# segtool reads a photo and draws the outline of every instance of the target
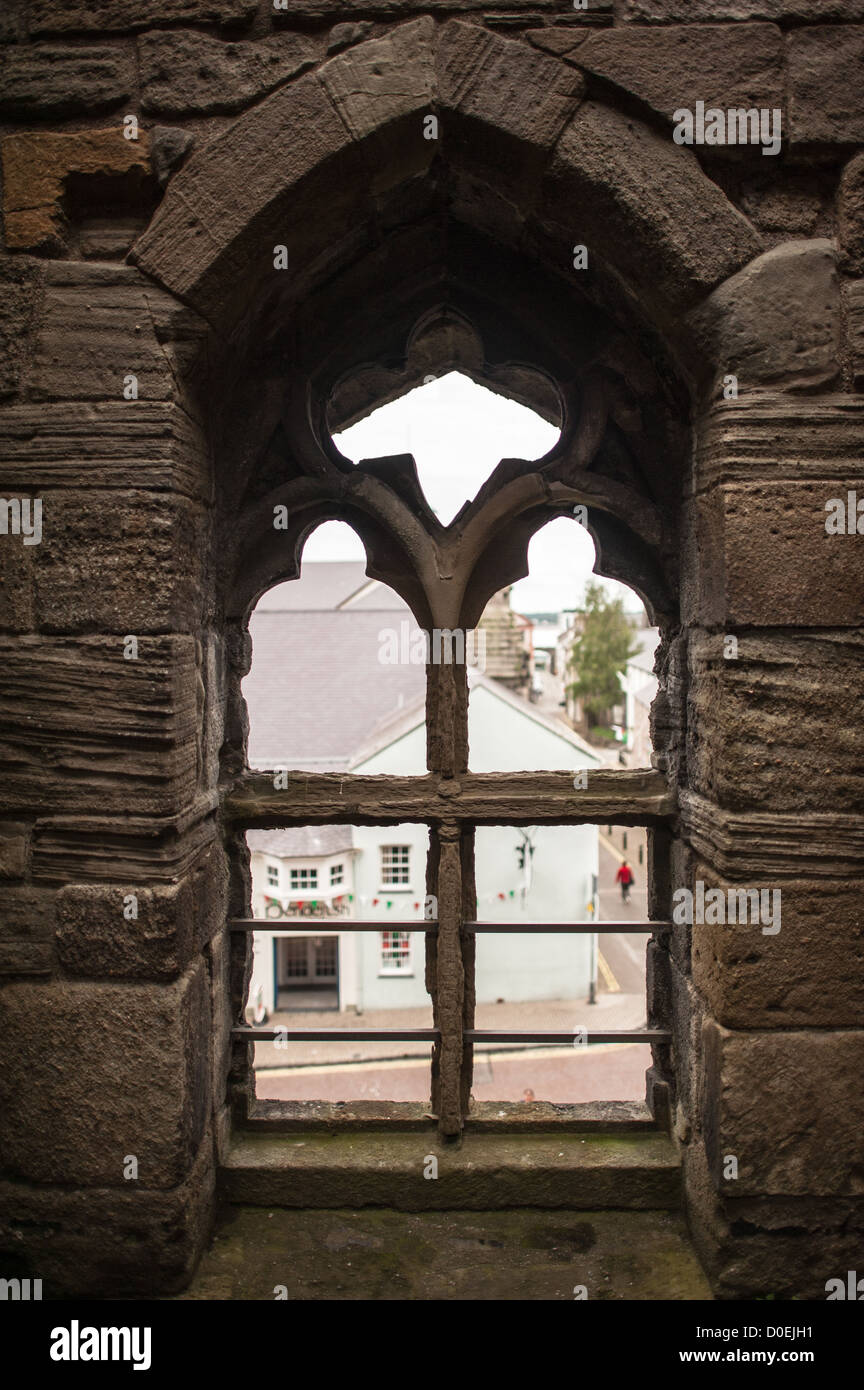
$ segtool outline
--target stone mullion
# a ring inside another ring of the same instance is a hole
[[[468,771],[467,709],[468,703],[467,669],[464,663],[430,660],[427,665],[426,727],[427,731],[427,765],[429,772],[436,773],[445,778],[453,778]]]

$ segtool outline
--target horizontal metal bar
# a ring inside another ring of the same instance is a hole
[[[236,932],[249,932],[275,930],[302,930],[310,934],[396,930],[429,933],[437,933],[438,922],[424,919],[408,920],[381,920],[375,921],[348,919],[338,922],[328,919],[266,919],[229,919],[229,930]],[[462,930],[472,933],[526,933],[619,934],[660,933],[670,931],[673,923],[667,921],[649,922],[600,922],[551,923],[541,922],[465,922]]]
[[[464,922],[463,928],[466,932],[477,933],[534,933],[612,934],[665,932],[671,930],[672,924],[668,922],[610,922],[602,921],[594,922],[559,923],[529,922],[522,923],[474,922]]]
[[[434,1042],[440,1040],[440,1031],[436,1029],[296,1029],[255,1028],[238,1024],[230,1031],[235,1039],[257,1042],[282,1040],[286,1043],[305,1041],[425,1041]],[[569,1032],[528,1032],[501,1030],[465,1030],[462,1037],[475,1043],[542,1043],[574,1046],[577,1038],[588,1044],[607,1043],[662,1043],[671,1041],[671,1032],[664,1030],[644,1030],[601,1032],[588,1030],[584,1032],[575,1029]]]
[[[543,1043],[575,1046],[578,1038],[579,1045],[605,1043],[663,1043],[671,1041],[671,1032],[664,1030],[641,1030],[606,1032],[598,1032],[574,1028],[571,1032],[528,1032],[501,1030],[465,1030],[462,1037],[475,1043]]]
[[[359,1041],[363,1040],[378,1041],[424,1041],[435,1042],[440,1040],[440,1032],[436,1029],[311,1029],[286,1029],[260,1028],[238,1025],[231,1028],[232,1038],[256,1042],[283,1040],[287,1043],[303,1041]]]
[[[274,930],[299,930],[315,935],[348,931],[391,931],[395,930],[433,933],[437,932],[437,921],[422,919],[410,921],[389,919],[376,921],[349,919],[337,922],[332,919],[310,918],[255,919],[230,919],[228,925],[232,932],[250,932]]]

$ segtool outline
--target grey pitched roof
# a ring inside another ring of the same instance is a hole
[[[403,706],[422,697],[425,687],[425,667],[415,663],[382,664],[379,657],[383,629],[399,630],[403,621],[413,633],[417,626],[404,604],[401,611],[367,611],[355,608],[337,611],[285,612],[256,610],[250,619],[253,653],[252,667],[242,686],[251,722],[248,755],[251,767],[266,768],[282,766],[315,771],[344,769],[360,747],[369,742],[376,727]]]
[[[276,585],[259,599],[255,612],[333,611],[345,605],[388,610],[404,607],[403,601],[386,585],[368,578],[364,561],[308,562],[303,565],[300,578]]]
[[[335,854],[353,849],[353,827],[343,825],[326,825],[296,827],[271,830],[250,830],[247,834],[247,843],[250,851],[257,851],[285,858],[310,858]]]

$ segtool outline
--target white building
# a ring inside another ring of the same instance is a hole
[[[659,641],[659,629],[650,627],[640,629],[634,634],[640,648],[628,662],[621,681],[625,697],[625,744],[628,766],[635,768],[650,767],[652,750],[650,734],[650,709],[659,688],[658,680],[654,673],[655,654]]]
[[[299,581],[270,592],[252,618],[253,666],[244,688],[250,715],[250,766],[414,775],[425,775],[425,669],[421,662],[381,663],[384,635],[412,617],[395,594],[365,577],[364,566],[309,564]],[[421,824],[392,827],[318,827],[250,832],[254,915],[285,923],[277,933],[255,933],[251,998],[271,1013],[275,1007],[356,1009],[409,1008],[427,1004],[424,933],[387,928],[388,922],[422,920],[426,912],[425,870],[429,831]],[[476,844],[477,917],[485,921],[567,921],[587,918],[594,903],[598,851],[596,827],[478,828]],[[469,736],[471,771],[578,770],[601,765],[598,755],[571,729],[480,672],[470,671]],[[478,1001],[578,998],[588,995],[593,954],[588,934],[478,934],[476,982]],[[314,924],[333,924],[341,917],[381,922],[380,932],[315,933]]]

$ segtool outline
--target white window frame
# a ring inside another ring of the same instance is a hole
[[[410,893],[412,889],[411,877],[412,869],[411,844],[389,844],[379,846],[379,863],[381,887],[381,891]],[[407,878],[401,878],[397,880],[389,879],[386,874],[393,872],[394,868],[402,870],[407,874]],[[394,865],[392,858],[393,851],[400,851],[402,856]],[[388,864],[387,856],[391,856]]]
[[[265,871],[266,887],[280,887],[280,869],[278,865],[268,863],[265,867]]]
[[[317,891],[319,887],[318,878],[318,865],[308,865],[303,867],[294,866],[289,869],[289,876],[290,892],[308,892],[313,890]],[[295,876],[298,880],[303,874],[309,878],[308,883],[295,882]]]
[[[379,976],[401,977],[401,978],[413,976],[413,937],[412,933],[403,929],[385,928],[381,929],[379,947]],[[407,939],[407,950],[400,956],[395,958],[401,963],[387,962],[385,940],[386,935],[392,936],[396,935]]]
[[[344,874],[345,868],[344,861],[337,864],[331,864],[329,872],[329,881],[331,887],[343,885],[345,880]]]

